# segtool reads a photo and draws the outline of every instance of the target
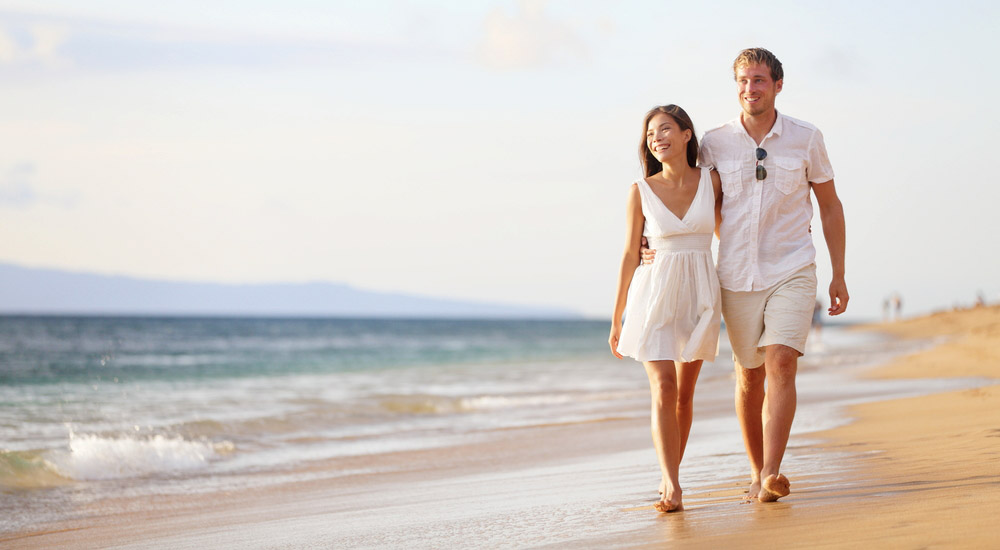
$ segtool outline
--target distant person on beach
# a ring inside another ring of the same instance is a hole
[[[713,361],[717,355],[721,315],[721,297],[711,249],[712,238],[716,228],[716,204],[722,188],[717,172],[697,168],[698,143],[691,120],[685,111],[674,104],[651,109],[645,116],[639,157],[645,177],[634,182],[629,189],[627,205],[627,235],[621,262],[609,341],[612,353],[620,359],[627,355],[643,362],[651,390],[651,432],[661,469],[660,500],[654,507],[662,513],[683,510],[679,468],[692,423],[692,399],[703,360]],[[661,252],[654,265],[641,265],[639,244],[644,237]]]
[[[812,316],[812,335],[814,344],[821,344],[822,330],[824,321],[822,315],[824,310],[822,301],[818,300],[815,300]]]
[[[900,295],[898,292],[894,292],[883,300],[883,321],[898,321],[901,319],[902,305],[902,300]]]
[[[834,188],[833,172],[820,131],[813,125],[776,112],[774,102],[784,83],[781,61],[763,47],[740,51],[733,65],[741,112],[739,117],[704,134],[700,158],[702,167],[716,169],[720,173],[722,188],[718,275],[722,289],[722,306],[737,371],[736,410],[751,468],[747,500],[774,501],[790,493],[789,481],[780,471],[796,408],[797,398],[795,380],[798,358],[805,352],[817,287],[815,252],[809,228],[813,211],[809,191],[816,197],[832,267],[829,316],[846,312],[849,297],[845,280],[845,224],[842,204]],[[650,248],[642,251],[644,261],[654,263],[656,243],[650,242]]]

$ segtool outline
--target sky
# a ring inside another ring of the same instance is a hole
[[[22,265],[180,281],[237,283],[322,281],[437,297],[567,307],[593,318],[610,318],[624,237],[626,191],[639,174],[637,153],[643,114],[653,105],[678,103],[693,117],[698,135],[739,115],[731,62],[742,47],[766,46],[783,62],[785,76],[778,111],[816,124],[823,132],[846,213],[849,308],[844,320],[879,318],[885,297],[898,291],[906,314],[970,305],[980,292],[990,302],[1000,301],[1000,266],[995,235],[1000,234],[1000,177],[981,160],[996,157],[999,77],[996,67],[998,4],[985,1],[792,2],[546,1],[461,1],[177,0],[165,3],[0,0],[0,261]],[[830,280],[829,258],[820,230],[814,231],[821,296]]]

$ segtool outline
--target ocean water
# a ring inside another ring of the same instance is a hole
[[[504,428],[648,415],[648,385],[639,363],[614,359],[607,349],[607,321],[283,319],[52,317],[0,317],[0,511],[0,533],[29,529],[50,521],[73,517],[82,505],[113,497],[200,493],[359,473],[307,467],[334,458],[446,446],[489,436]],[[829,327],[801,365],[800,400],[815,406],[801,407],[795,426],[800,432],[823,429],[847,420],[837,412],[851,402],[930,391],[917,383],[850,385],[849,371],[911,349],[873,336]],[[696,398],[696,421],[684,470],[697,482],[710,483],[720,464],[743,460],[732,412],[732,364],[724,334],[718,361],[703,367]]]

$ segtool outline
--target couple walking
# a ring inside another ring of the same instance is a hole
[[[692,422],[692,397],[703,360],[715,360],[722,315],[726,321],[736,368],[736,411],[751,469],[748,499],[770,502],[789,494],[789,481],[779,472],[796,409],[795,377],[798,357],[803,355],[813,315],[817,283],[810,224],[812,216],[811,192],[815,195],[833,268],[829,315],[844,313],[849,299],[844,276],[845,222],[822,136],[815,126],[778,113],[773,104],[784,83],[781,62],[770,52],[759,47],[741,51],[733,65],[741,112],[739,118],[705,133],[700,150],[690,117],[676,104],[653,108],[645,117],[640,159],[645,177],[632,184],[628,198],[628,232],[621,265],[609,344],[616,357],[630,356],[644,363],[652,395],[652,435],[662,474],[657,510],[664,512],[683,510],[678,471]],[[713,231],[720,236],[717,270],[710,249]]]

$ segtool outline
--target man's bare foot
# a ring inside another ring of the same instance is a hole
[[[749,489],[742,499],[745,501],[753,501],[757,499],[760,492],[761,484],[759,479],[756,479],[751,482]]]
[[[767,476],[763,481],[761,489],[758,497],[761,502],[772,502],[776,501],[780,498],[786,496],[790,493],[790,483],[786,477],[781,474]]]

